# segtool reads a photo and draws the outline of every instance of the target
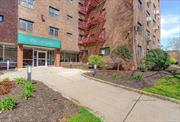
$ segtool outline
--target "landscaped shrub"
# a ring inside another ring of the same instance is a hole
[[[35,89],[35,85],[30,82],[26,82],[24,85],[24,88],[32,92],[35,92],[36,88]]]
[[[144,77],[144,73],[142,72],[135,72],[131,78],[131,80],[134,80],[139,81],[143,79]]]
[[[36,88],[35,89],[35,85],[30,82],[25,82],[23,88],[22,97],[26,99],[27,99],[32,96],[33,92],[35,92]]]
[[[171,57],[169,57],[168,60],[170,64],[177,64],[177,60],[175,58]]]
[[[153,70],[158,71],[167,69],[170,65],[169,61],[168,60],[169,56],[168,53],[160,49],[151,49],[144,59],[143,60],[141,66],[145,66],[143,67],[146,68],[148,70]]]
[[[16,104],[16,100],[15,99],[10,97],[8,97],[4,98],[1,102],[0,100],[0,110],[11,110]]]
[[[119,46],[118,46],[114,49],[113,50],[111,54],[111,58],[116,65],[117,63],[117,70],[119,70],[119,67],[122,66],[123,68],[128,67],[132,58],[132,54],[131,49],[127,46],[129,45],[121,45]]]
[[[24,84],[26,81],[26,79],[21,77],[22,78],[18,78],[15,80],[17,84]]]
[[[96,55],[91,55],[90,57],[89,55],[88,62],[90,65],[95,65],[95,64],[100,67],[104,65],[104,60],[102,56]]]

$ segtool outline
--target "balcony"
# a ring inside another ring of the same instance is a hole
[[[80,5],[81,4],[84,4],[85,2],[85,0],[79,0]]]
[[[85,5],[81,5],[80,7],[79,5],[79,13],[84,14],[86,14],[87,10],[86,12],[86,8]]]
[[[87,22],[81,21],[78,23],[80,29],[84,29],[83,30],[87,28],[86,23]]]
[[[102,12],[101,12],[95,16],[94,16],[89,20],[87,25],[88,25],[89,28],[97,24],[102,23],[106,20],[105,18],[106,12],[104,11]]]
[[[99,32],[94,34],[83,39],[78,43],[81,45],[86,45],[92,43],[98,43],[96,42],[101,43],[105,41],[105,32],[106,31],[102,30]]]

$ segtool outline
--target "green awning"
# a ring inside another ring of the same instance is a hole
[[[18,33],[18,42],[16,43],[21,44],[27,45],[38,46],[42,47],[55,48],[61,48],[61,41],[59,40],[52,39],[36,36],[30,35],[28,34]]]

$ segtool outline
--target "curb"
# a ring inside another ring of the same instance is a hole
[[[127,90],[136,92],[140,94],[146,95],[158,98],[164,100],[172,102],[180,105],[180,100],[178,100],[164,96],[162,96],[160,95],[147,92],[133,88],[128,87],[121,85],[113,83],[103,80],[99,79],[86,75],[83,73],[82,72],[82,76],[83,76],[90,79],[95,80],[99,82],[111,85],[117,87],[122,88]]]

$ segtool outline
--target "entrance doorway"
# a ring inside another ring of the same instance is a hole
[[[47,51],[42,51],[36,50],[32,53],[34,53],[33,56],[34,54],[33,58],[34,56],[33,60],[34,58],[33,63],[34,61],[34,66],[47,66]]]

